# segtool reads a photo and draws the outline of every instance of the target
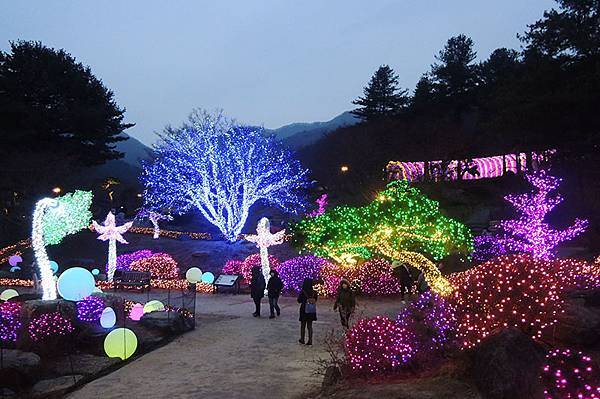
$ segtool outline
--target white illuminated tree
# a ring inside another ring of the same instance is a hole
[[[268,256],[268,248],[272,246],[282,244],[285,237],[285,229],[273,234],[270,230],[270,221],[264,217],[259,220],[257,227],[257,235],[246,235],[245,239],[256,244],[260,251],[262,273],[267,284],[270,277],[270,266]]]
[[[153,226],[153,239],[158,239],[160,236],[160,230],[159,221],[164,220],[170,221],[174,218],[170,215],[150,210],[142,209],[135,218],[148,218]]]
[[[212,114],[202,111],[194,111],[185,125],[178,129],[167,128],[155,148],[156,157],[153,161],[143,163],[143,175],[145,206],[150,209],[167,209],[179,215],[195,208],[212,224],[216,226],[228,241],[237,240],[248,216],[250,207],[262,201],[294,214],[304,209],[303,190],[307,185],[307,170],[303,169],[298,161],[275,139],[266,135],[264,129],[239,125],[219,112]]]
[[[123,244],[129,244],[122,236],[132,226],[133,222],[128,222],[120,226],[117,226],[114,214],[109,212],[102,226],[94,221],[92,221],[94,229],[99,235],[97,239],[104,241],[109,241],[108,260],[107,280],[112,282],[116,268],[116,240]]]

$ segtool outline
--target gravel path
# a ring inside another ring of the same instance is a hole
[[[268,306],[263,305],[263,317],[259,319],[251,316],[253,305],[249,296],[220,295],[204,296],[198,295],[198,325],[195,331],[187,333],[165,346],[145,355],[116,371],[90,383],[68,396],[68,398],[99,398],[106,399],[127,397],[144,399],[157,398],[226,398],[230,399],[275,398],[295,398],[319,385],[323,377],[314,375],[315,361],[327,356],[322,340],[332,329],[341,334],[338,315],[331,310],[332,300],[320,300],[318,318],[315,324],[315,344],[311,348],[297,343],[299,336],[298,307],[295,298],[281,297],[282,317],[272,320],[268,319]],[[363,315],[386,314],[394,317],[401,306],[398,298],[372,300],[362,299],[357,313]]]

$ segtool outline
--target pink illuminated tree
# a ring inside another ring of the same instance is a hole
[[[504,198],[521,214],[517,219],[500,221],[500,226],[505,235],[500,238],[505,247],[512,252],[520,252],[529,253],[538,258],[547,259],[555,257],[555,248],[562,242],[570,240],[579,235],[587,229],[588,220],[576,219],[572,225],[562,230],[557,230],[551,227],[545,220],[547,214],[563,201],[563,197],[553,192],[559,188],[561,179],[548,174],[543,170],[526,175],[526,179],[535,188],[532,192],[514,195],[508,195]]]

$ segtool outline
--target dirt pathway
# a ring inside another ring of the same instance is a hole
[[[248,296],[216,296],[198,296],[198,328],[178,338],[174,342],[145,355],[116,371],[90,383],[67,397],[72,399],[87,398],[99,398],[106,399],[127,397],[144,399],[159,398],[218,398],[237,399],[270,398],[279,399],[297,397],[321,383],[321,377],[314,375],[315,359],[327,357],[322,340],[330,329],[340,330],[338,315],[331,310],[332,302],[328,300],[320,300],[318,318],[315,324],[315,345],[309,347],[298,344],[299,326],[296,298],[281,298],[282,317],[274,320],[268,320],[268,305],[263,307],[263,318],[252,318],[253,304]],[[359,312],[364,315],[383,314],[395,315],[400,308],[399,299],[362,300]]]

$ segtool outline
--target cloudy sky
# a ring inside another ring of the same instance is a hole
[[[92,69],[115,94],[119,105],[127,108],[127,121],[138,124],[127,132],[148,144],[154,141],[154,132],[169,124],[179,124],[194,107],[221,108],[240,121],[275,128],[289,123],[327,120],[352,107],[351,101],[361,94],[362,88],[379,65],[388,64],[399,74],[401,84],[412,90],[421,73],[429,69],[434,57],[450,36],[465,33],[474,39],[479,57],[485,58],[497,47],[521,47],[516,35],[541,16],[544,10],[556,5],[552,0],[310,0],[301,1],[281,0],[199,0],[55,1],[0,0],[0,49],[7,50],[10,39],[38,40],[51,47],[63,48]]]

